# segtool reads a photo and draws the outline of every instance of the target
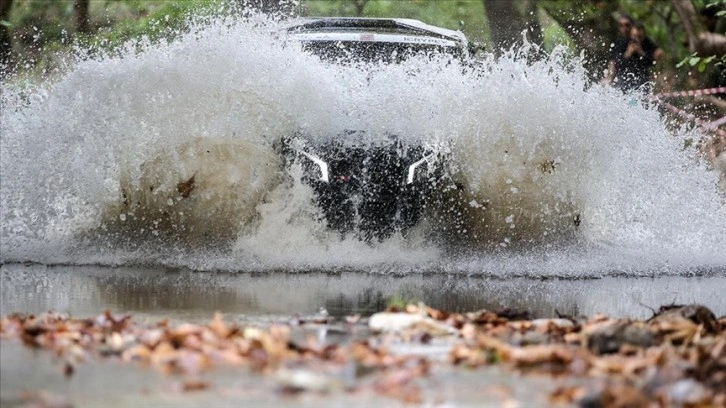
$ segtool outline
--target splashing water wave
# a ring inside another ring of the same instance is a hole
[[[568,57],[562,49],[533,62],[531,45],[501,57],[483,56],[470,68],[417,58],[404,65],[367,68],[330,65],[274,38],[278,23],[256,23],[221,18],[201,24],[171,43],[144,46],[143,52],[127,51],[115,56],[81,58],[66,75],[31,92],[18,90],[11,82],[2,84],[0,262],[15,262],[173,265],[205,270],[338,269],[377,271],[434,271],[539,276],[599,276],[610,273],[643,274],[665,273],[680,274],[703,270],[723,273],[726,268],[726,213],[715,174],[695,158],[695,150],[683,150],[682,137],[702,138],[693,131],[670,132],[656,109],[610,89],[588,86],[579,60]],[[328,138],[341,129],[362,129],[414,139],[448,143],[458,186],[447,186],[440,207],[412,233],[372,245],[341,237],[326,229],[309,188],[300,182],[300,171],[284,172],[274,148],[277,140],[298,130]],[[445,231],[447,246],[429,238],[432,231]]]

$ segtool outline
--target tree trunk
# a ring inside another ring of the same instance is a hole
[[[524,0],[524,20],[526,21],[527,37],[530,42],[542,45],[544,40],[542,29],[538,17],[538,9],[536,0]]]
[[[12,55],[12,40],[8,26],[1,23],[8,20],[10,10],[14,0],[0,0],[0,65],[7,65],[11,63]]]
[[[364,10],[369,0],[353,0],[353,3],[355,7],[356,11],[356,15],[359,17],[363,17],[364,15]]]
[[[596,15],[574,15],[572,7],[567,8],[565,2],[557,1],[545,1],[539,0],[538,5],[544,9],[551,18],[555,20],[558,24],[573,40],[577,53],[584,52],[585,59],[583,64],[587,70],[589,77],[592,81],[598,81],[602,78],[610,59],[610,44],[614,42],[617,30],[614,20],[609,17],[618,9],[618,2],[598,2],[594,0],[587,0],[577,7],[587,6],[600,8]]]
[[[687,33],[688,39],[689,51],[704,56],[716,55],[719,56],[726,54],[726,35],[717,33],[708,32],[699,19],[699,17],[691,0],[672,0],[672,4],[678,14]],[[714,135],[704,144],[703,148],[708,158],[716,165],[719,161],[718,157],[726,154],[726,136],[722,135]],[[721,111],[721,115],[726,113],[724,101],[714,97],[700,98],[705,99],[715,107]],[[726,189],[726,167],[721,168],[721,185]],[[726,163],[726,160],[721,160],[720,163]]]
[[[76,26],[76,32],[86,34],[90,32],[89,21],[89,0],[74,0],[74,4],[73,8],[75,16]]]
[[[705,57],[712,55],[720,56],[726,54],[726,35],[719,33],[712,33],[707,31],[700,21],[699,17],[691,0],[672,0],[672,4],[679,16],[688,36],[689,51]]]
[[[516,8],[515,1],[507,0],[483,0],[487,19],[488,19],[490,30],[490,37],[492,45],[492,51],[498,54],[511,48],[517,43],[521,42],[522,37],[522,33],[526,28],[526,24],[522,16]]]

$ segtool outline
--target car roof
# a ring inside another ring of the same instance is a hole
[[[430,25],[414,19],[384,18],[325,17],[299,19],[288,26],[287,30],[292,38],[302,41],[342,41],[426,44],[444,46],[466,46],[468,40],[461,32]]]

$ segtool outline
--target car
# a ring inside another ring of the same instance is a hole
[[[286,29],[286,40],[300,42],[306,50],[325,59],[343,63],[347,61],[373,61],[400,62],[413,55],[424,53],[444,53],[461,57],[466,55],[476,47],[461,32],[426,24],[418,20],[389,18],[358,18],[330,17],[328,18],[306,18],[289,25]]]
[[[447,146],[433,143],[413,142],[409,138],[394,134],[376,134],[368,129],[331,129],[331,137],[315,138],[301,130],[282,141],[280,151],[286,169],[297,163],[303,170],[301,181],[311,187],[328,227],[346,236],[351,235],[368,242],[385,240],[397,232],[405,233],[419,223],[428,205],[447,176]],[[416,20],[388,18],[311,18],[295,22],[286,28],[285,40],[299,43],[303,51],[313,54],[332,64],[399,64],[413,56],[443,54],[463,61],[470,55],[470,44],[461,32],[429,25]]]

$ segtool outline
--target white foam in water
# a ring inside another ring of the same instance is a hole
[[[327,64],[275,39],[276,23],[245,22],[222,17],[202,23],[170,44],[146,45],[141,53],[132,46],[115,57],[82,57],[67,74],[32,91],[20,91],[11,83],[2,83],[1,186],[2,222],[0,234],[1,262],[172,265],[204,270],[351,269],[389,272],[432,271],[534,276],[598,276],[610,273],[641,274],[688,274],[705,269],[723,272],[726,267],[726,210],[717,186],[717,175],[697,159],[694,148],[683,150],[683,138],[703,138],[696,131],[671,133],[656,110],[610,88],[588,87],[582,67],[559,50],[549,57],[532,62],[529,45],[499,59],[484,55],[472,69],[423,59],[399,66],[380,66],[370,70]],[[301,128],[314,137],[334,137],[340,129],[365,129],[374,134],[449,143],[463,198],[464,226],[446,226],[444,221],[424,222],[415,233],[370,245],[325,229],[311,190],[299,181],[300,172],[283,173],[273,143]],[[464,253],[426,240],[429,230],[450,227],[476,243]]]

